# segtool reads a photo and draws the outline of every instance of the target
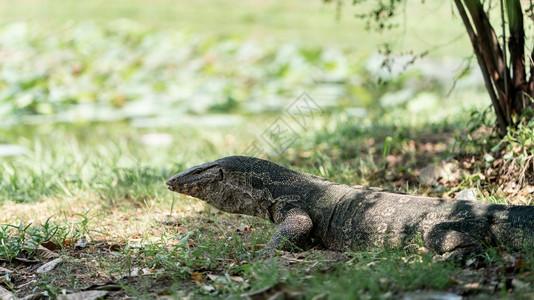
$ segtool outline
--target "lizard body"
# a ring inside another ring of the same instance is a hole
[[[257,216],[279,224],[266,248],[290,250],[308,245],[313,238],[325,248],[340,251],[371,246],[402,246],[412,243],[415,236],[421,237],[426,246],[438,254],[461,258],[482,251],[485,245],[502,244],[511,248],[520,248],[526,244],[532,245],[534,233],[534,206],[509,206],[473,201],[455,201],[388,192],[371,188],[356,187],[335,183],[314,175],[294,171],[262,159],[242,156],[231,156],[197,166],[170,178],[166,183],[170,190],[201,199],[219,209],[227,212]]]

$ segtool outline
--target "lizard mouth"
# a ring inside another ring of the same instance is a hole
[[[166,181],[166,185],[169,190],[172,191],[180,193],[185,193],[189,190],[188,185],[188,183],[184,181],[182,177],[182,173],[173,176]]]
[[[167,190],[168,189],[172,191],[174,191],[174,188],[172,184],[171,185],[171,180],[172,178],[166,181]]]
[[[166,185],[169,190],[180,193],[185,194],[192,196],[196,196],[201,188],[208,188],[210,184],[218,178],[220,173],[218,165],[213,163],[206,163],[189,169],[173,176],[166,181]]]
[[[183,194],[190,195],[191,189],[194,185],[179,182],[176,177],[181,174],[179,174],[170,178],[166,183],[167,188],[171,191]]]

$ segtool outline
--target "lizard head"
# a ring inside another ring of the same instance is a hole
[[[274,220],[277,209],[275,207],[308,198],[320,192],[319,188],[328,180],[304,173],[299,173],[262,159],[243,156],[230,156],[218,160],[193,167],[170,178],[167,182],[167,187],[172,191],[198,198],[223,211],[256,216],[266,219]]]
[[[272,197],[266,187],[264,175],[259,167],[263,165],[260,162],[276,165],[269,162],[255,158],[242,156],[231,156],[193,167],[168,179],[166,183],[169,190],[201,199],[213,206],[219,209],[227,212],[251,215],[262,217],[267,219],[270,218],[268,211]]]

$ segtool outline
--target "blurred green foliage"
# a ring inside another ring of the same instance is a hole
[[[154,116],[175,116],[213,112],[236,112],[253,113],[282,109],[302,91],[307,91],[314,97],[324,98],[321,104],[327,107],[387,107],[405,105],[410,98],[416,100],[421,92],[436,92],[436,97],[430,94],[419,100],[426,106],[436,106],[429,99],[433,101],[452,87],[453,67],[441,65],[440,61],[428,60],[412,66],[410,57],[401,57],[395,62],[379,55],[355,57],[351,51],[328,46],[320,47],[303,46],[296,43],[276,44],[233,37],[220,37],[196,35],[185,31],[161,30],[155,31],[133,21],[117,20],[104,24],[90,23],[67,23],[54,30],[41,28],[37,23],[11,23],[0,26],[0,51],[4,59],[0,67],[0,115],[3,126],[24,123],[97,121],[112,121]],[[452,64],[462,65],[461,59]],[[37,116],[54,116],[49,119]]]

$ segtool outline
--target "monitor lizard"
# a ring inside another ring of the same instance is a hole
[[[288,169],[266,160],[243,156],[231,156],[200,165],[173,176],[166,183],[170,190],[200,199],[225,212],[257,216],[271,221],[278,225],[275,232],[264,249],[293,250],[306,247],[314,240],[327,249],[341,251],[372,246],[404,246],[414,242],[414,237],[420,237],[425,246],[440,256],[463,259],[484,250],[485,246],[503,245],[517,250],[526,244],[532,245],[534,233],[534,206],[509,206],[476,201],[447,200],[385,191],[378,189],[339,184],[317,176]]]

